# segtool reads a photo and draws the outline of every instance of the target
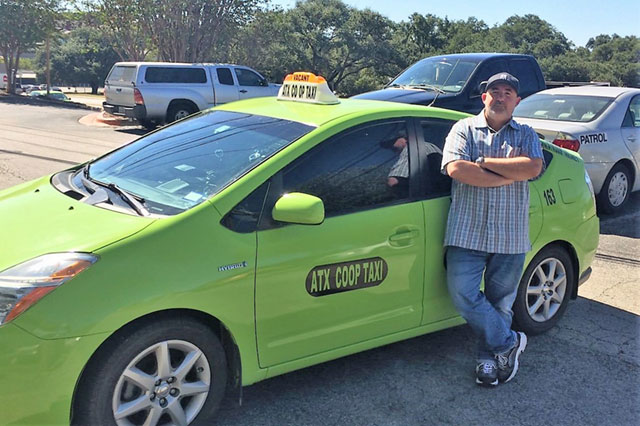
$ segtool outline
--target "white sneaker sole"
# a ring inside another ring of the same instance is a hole
[[[492,387],[497,386],[499,382],[497,378],[496,378],[494,382],[486,383],[477,378],[476,379],[476,384],[486,387]]]
[[[520,355],[524,352],[527,344],[527,338],[525,334],[521,332],[517,332],[520,338],[519,346],[517,350],[513,369],[510,375],[504,382],[505,383],[509,382],[516,374],[518,370],[519,366],[519,359]]]

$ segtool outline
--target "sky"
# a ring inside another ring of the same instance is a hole
[[[461,0],[343,0],[343,2],[359,9],[369,8],[397,22],[405,20],[415,12],[422,14],[431,14],[441,18],[446,17],[450,20],[465,20],[472,16],[484,21],[489,27],[502,24],[509,17],[515,15],[535,14],[553,26],[577,47],[584,46],[590,38],[602,34],[640,37],[640,0],[533,0],[525,1],[481,0],[477,1]],[[281,6],[286,9],[295,6],[295,0],[271,0],[272,4]]]

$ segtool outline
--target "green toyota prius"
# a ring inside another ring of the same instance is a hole
[[[443,239],[450,200],[450,179],[440,173],[441,151],[450,127],[465,114],[435,108],[375,101],[337,99],[322,78],[309,73],[288,75],[277,97],[241,101],[204,111],[147,135],[93,161],[0,192],[0,424],[53,424],[182,425],[213,418],[225,392],[237,392],[239,388],[283,373],[411,337],[463,324],[446,291]],[[598,242],[599,226],[592,189],[580,156],[544,142],[546,171],[530,185],[530,235],[532,244],[514,307],[516,327],[534,335],[550,328],[560,319],[581,283],[588,278]]]

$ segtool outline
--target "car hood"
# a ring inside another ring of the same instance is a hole
[[[572,122],[525,118],[514,116],[515,121],[519,123],[531,126],[538,134],[543,136],[546,141],[551,142],[555,139],[556,135],[560,132],[576,136],[591,131],[591,127],[588,127],[582,123],[576,123]]]
[[[152,223],[154,219],[128,215],[85,204],[59,192],[51,184],[48,176],[0,192],[0,225],[3,248],[0,252],[0,271],[30,259],[47,253],[72,251],[91,252],[136,233]]]
[[[436,92],[422,90],[420,89],[411,89],[390,88],[363,93],[352,97],[354,99],[361,99],[376,100],[389,101],[412,104],[420,104],[427,105],[432,102],[435,96]]]

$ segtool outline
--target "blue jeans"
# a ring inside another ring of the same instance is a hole
[[[516,334],[511,328],[513,314],[512,309],[523,267],[525,254],[496,254],[456,247],[449,246],[446,253],[447,267],[447,280],[449,292],[455,307],[479,338],[477,358],[479,362],[494,360],[495,354],[504,353],[516,344]],[[483,273],[485,281],[484,293],[480,289]]]

